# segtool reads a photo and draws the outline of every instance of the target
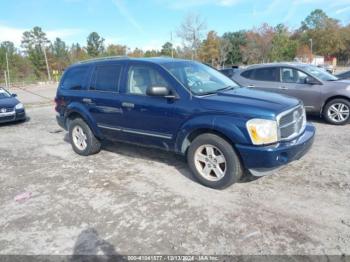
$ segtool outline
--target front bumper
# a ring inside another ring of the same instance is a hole
[[[315,131],[315,127],[308,123],[306,127],[304,132],[299,136],[293,140],[279,143],[273,145],[267,146],[238,145],[236,145],[237,150],[238,150],[244,165],[246,169],[258,172],[263,172],[280,167],[300,158],[304,156],[312,146],[314,139]]]
[[[0,123],[3,123],[12,122],[24,120],[26,119],[26,114],[24,109],[22,110],[17,110],[13,112],[4,113],[0,113]]]

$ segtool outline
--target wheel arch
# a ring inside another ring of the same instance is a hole
[[[342,95],[335,95],[333,96],[332,96],[326,99],[321,108],[320,115],[323,116],[324,110],[326,105],[331,101],[337,99],[343,99],[348,101],[349,102],[350,102],[350,98],[346,96]]]

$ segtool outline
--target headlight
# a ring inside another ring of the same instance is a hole
[[[273,120],[257,119],[250,119],[246,124],[247,129],[253,144],[258,145],[269,144],[277,142],[278,140],[277,122]]]
[[[24,108],[23,104],[22,103],[18,103],[15,107],[16,110],[19,110]]]

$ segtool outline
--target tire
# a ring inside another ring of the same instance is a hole
[[[231,144],[219,136],[214,134],[203,134],[195,138],[188,149],[187,156],[188,165],[197,180],[204,185],[216,189],[223,189],[238,181],[243,176],[242,166],[240,160]],[[221,163],[224,159],[225,164]],[[206,158],[202,158],[206,156]]]
[[[350,116],[350,101],[349,101],[345,99],[334,99],[329,102],[326,105],[323,111],[323,116],[328,123],[335,125],[343,125],[349,122]]]
[[[77,118],[70,121],[69,122],[69,134],[70,142],[74,151],[78,154],[84,156],[95,154],[99,152],[101,148],[101,144],[99,140],[95,137],[90,128],[83,119],[79,118]],[[82,143],[84,139],[85,143]]]

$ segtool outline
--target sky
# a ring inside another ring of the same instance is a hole
[[[177,29],[186,15],[191,14],[197,14],[206,20],[207,30],[215,30],[220,35],[228,31],[234,31],[256,27],[266,22],[274,26],[282,22],[293,29],[299,27],[302,20],[313,10],[317,8],[323,9],[329,16],[337,19],[344,25],[350,23],[350,0],[217,0],[10,0],[0,0],[0,41],[13,41],[19,48],[23,32],[39,25],[46,32],[49,39],[53,40],[58,36],[69,44],[77,42],[85,46],[87,37],[90,32],[96,31],[104,38],[106,44],[123,44],[132,48],[153,49],[160,49],[165,42],[170,40],[170,36],[172,31],[174,45],[181,45],[181,40],[177,38],[176,33]]]

